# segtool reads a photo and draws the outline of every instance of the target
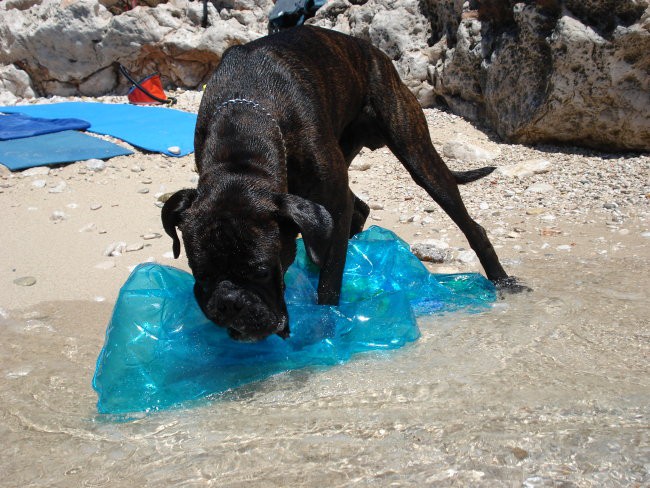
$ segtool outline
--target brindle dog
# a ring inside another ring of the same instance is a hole
[[[195,133],[195,154],[199,177],[198,188],[180,190],[167,201],[162,210],[163,227],[172,238],[175,258],[181,253],[176,228],[181,230],[189,263],[196,280],[195,296],[207,318],[226,328],[234,339],[256,341],[275,333],[286,338],[289,334],[287,310],[284,298],[284,274],[295,258],[297,235],[302,234],[309,257],[320,269],[318,296],[319,304],[338,304],[348,239],[362,230],[370,208],[349,189],[348,166],[363,147],[374,149],[387,145],[412,176],[459,226],[477,255],[490,281],[517,290],[524,288],[506,274],[483,228],[468,215],[457,186],[489,174],[494,168],[489,167],[467,172],[451,172],[433,147],[423,113],[415,97],[401,81],[390,59],[369,42],[324,29],[306,26],[292,29],[228,49],[208,84],[201,103]]]

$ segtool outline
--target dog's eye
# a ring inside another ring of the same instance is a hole
[[[255,281],[260,283],[264,283],[269,281],[271,277],[271,272],[269,268],[263,267],[254,271],[250,276],[251,279]]]

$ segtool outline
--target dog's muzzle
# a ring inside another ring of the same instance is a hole
[[[219,326],[226,327],[231,338],[241,341],[254,342],[262,340],[274,333],[285,339],[289,336],[288,320],[286,312],[275,312],[255,293],[239,287],[228,281],[223,281],[212,290],[207,289],[198,282],[195,286],[195,295],[202,310],[209,319]]]

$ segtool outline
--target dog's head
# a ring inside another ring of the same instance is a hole
[[[295,258],[295,239],[298,232],[302,233],[308,255],[317,265],[321,265],[329,248],[332,226],[331,216],[322,206],[297,196],[249,189],[240,186],[217,192],[185,189],[177,192],[168,199],[162,210],[163,227],[173,240],[173,252],[176,259],[180,253],[180,242],[175,228],[181,230],[188,261],[196,281],[194,291],[198,304],[209,319],[227,329],[232,338],[245,341],[259,341],[275,333],[284,338],[289,336],[288,314],[284,298],[284,274]]]

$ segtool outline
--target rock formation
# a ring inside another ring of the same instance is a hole
[[[370,40],[392,58],[399,72],[424,107],[442,103],[458,114],[490,126],[504,139],[520,143],[560,142],[612,150],[650,150],[650,6],[647,0],[413,0],[331,0],[308,22]],[[119,61],[140,77],[158,70],[167,85],[193,89],[205,82],[228,46],[244,43],[265,34],[272,0],[218,0],[209,2],[138,0],[136,9],[124,10],[124,0],[6,0],[0,4],[0,103],[35,94],[44,95],[99,95],[125,91],[127,84],[115,67]],[[201,27],[206,6],[208,27]]]
[[[262,35],[266,28],[266,12],[272,0],[228,0],[215,4],[207,3],[208,28],[202,28],[203,3],[183,0],[160,3],[156,8],[141,6],[125,11],[117,9],[115,0],[46,0],[26,8],[12,6],[20,0],[12,0],[0,5],[0,65],[11,65],[27,73],[36,91],[42,95],[78,95],[97,96],[125,89],[127,82],[119,73],[116,63],[123,63],[137,78],[159,71],[166,86],[194,88],[205,82],[218,63],[225,49],[233,45],[242,44]]]
[[[650,8],[648,0],[543,0],[520,2],[513,0],[370,0],[363,5],[353,5],[344,0],[334,0],[318,13],[313,23],[369,39],[392,57],[400,73],[422,104],[443,103],[456,113],[475,121],[488,124],[504,139],[520,143],[561,142],[612,150],[650,150]]]

